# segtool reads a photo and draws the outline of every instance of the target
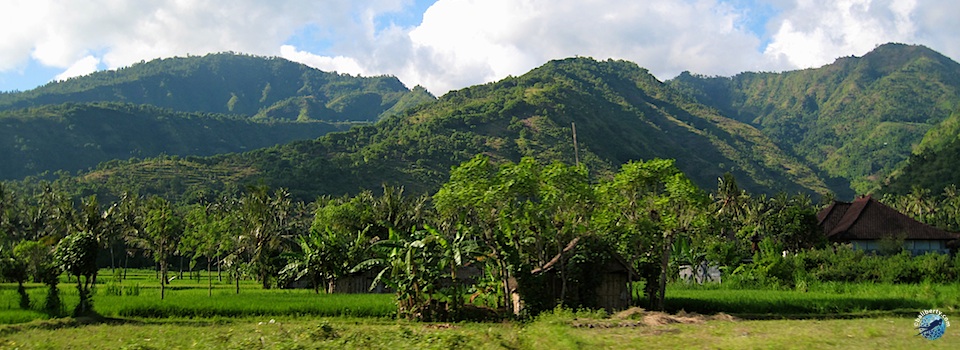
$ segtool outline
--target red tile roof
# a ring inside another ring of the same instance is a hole
[[[952,240],[960,238],[960,234],[948,232],[922,223],[887,206],[869,196],[856,199],[853,203],[839,202],[838,200],[817,214],[819,224],[827,238],[833,241],[866,240],[873,240],[885,237],[894,237],[904,234],[908,240]]]

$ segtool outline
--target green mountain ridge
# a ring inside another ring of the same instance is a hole
[[[345,133],[332,133],[313,141],[301,141],[241,154],[179,160],[177,174],[155,165],[169,160],[128,162],[84,175],[79,182],[86,192],[106,192],[130,185],[117,182],[135,171],[144,177],[143,168],[157,168],[152,177],[139,182],[165,184],[147,191],[177,195],[170,189],[184,189],[191,193],[203,188],[230,188],[235,183],[263,181],[266,185],[289,188],[297,197],[308,198],[323,194],[336,195],[380,187],[384,183],[406,186],[413,193],[433,192],[446,178],[450,167],[481,153],[500,161],[529,156],[544,162],[559,161],[574,163],[577,157],[572,140],[572,123],[576,124],[580,163],[585,163],[595,176],[606,176],[630,159],[675,158],[679,167],[703,188],[715,187],[717,178],[727,171],[736,175],[743,188],[758,192],[828,192],[827,186],[812,170],[784,152],[754,127],[728,118],[675,92],[636,64],[623,61],[597,61],[587,58],[573,58],[550,62],[521,76],[450,92],[434,103],[420,105],[398,115],[386,117],[374,125],[356,127]],[[187,175],[182,169],[195,169]]]
[[[0,160],[0,179],[16,179],[45,172],[86,170],[106,161],[136,157],[155,157],[162,154],[188,156],[205,156],[246,151],[302,139],[312,139],[332,131],[347,130],[351,124],[320,122],[298,123],[282,121],[256,121],[230,115],[176,112],[151,106],[110,103],[70,103],[0,112]]]
[[[409,91],[396,77],[383,76],[366,78],[325,72],[282,59],[224,53],[195,57],[159,59],[111,71],[104,71],[49,84],[26,92],[0,93],[0,179],[16,179],[48,172],[86,170],[106,161],[134,157],[153,157],[164,154],[185,156],[240,152],[302,139],[313,139],[331,131],[346,130],[350,123],[373,122],[382,117],[422,103],[432,103],[436,98],[420,86]]]
[[[410,91],[397,78],[391,76],[361,77],[322,71],[280,58],[221,53],[202,56],[180,57],[153,60],[114,70],[96,72],[88,75],[52,83],[24,92],[0,93],[0,110],[16,109],[71,102],[117,102],[139,104],[147,104],[182,112],[202,112],[253,116],[261,113],[270,114],[261,116],[277,119],[341,121],[376,121],[407,95],[415,93],[417,102],[425,102],[436,99],[424,90]],[[308,101],[311,108],[279,108],[273,105],[291,100]]]
[[[861,57],[843,57],[824,67],[780,73],[744,73],[731,77],[713,77],[695,76],[686,72],[666,84],[732,118],[751,124],[767,135],[781,147],[824,173],[824,177],[848,179],[856,193],[868,193],[876,190],[884,179],[901,167],[920,144],[926,133],[937,128],[960,104],[960,64],[926,47],[900,44],[884,44]],[[831,186],[835,191],[842,192],[842,188]]]
[[[861,57],[845,57],[822,67],[782,73],[744,73],[731,77],[706,77],[686,73],[663,83],[632,62],[575,58],[551,61],[523,75],[450,92],[438,99],[420,87],[394,94],[368,86],[391,86],[391,77],[357,78],[307,69],[291,76],[295,83],[274,83],[270,75],[298,65],[283,60],[221,54],[184,61],[173,59],[153,61],[131,67],[153,83],[136,83],[154,89],[159,78],[180,75],[161,72],[161,65],[172,64],[182,71],[199,72],[222,66],[210,62],[244,62],[258,60],[270,67],[241,89],[219,89],[216,106],[233,104],[232,110],[252,111],[249,95],[259,95],[256,113],[235,116],[259,125],[298,120],[307,125],[318,120],[351,121],[348,116],[380,113],[370,118],[379,122],[310,140],[294,142],[242,153],[203,157],[163,151],[184,156],[112,161],[71,180],[79,193],[111,193],[130,188],[177,197],[257,183],[289,188],[298,197],[307,199],[322,194],[338,195],[380,188],[381,184],[404,185],[410,192],[429,193],[446,179],[450,167],[481,153],[500,161],[515,161],[528,156],[546,162],[586,163],[593,176],[606,176],[626,161],[656,158],[674,158],[680,168],[702,188],[712,188],[724,172],[734,173],[742,187],[752,192],[832,193],[844,199],[903,182],[913,158],[942,154],[927,173],[939,173],[956,163],[949,153],[960,133],[960,64],[923,46],[886,44]],[[79,78],[45,89],[15,94],[0,94],[0,107],[16,103],[42,103],[40,96],[68,96],[66,83],[96,86],[86,91],[122,86],[128,94],[132,85],[100,84],[97,79]],[[574,123],[580,152],[575,154],[573,140]],[[274,94],[295,87],[299,93]],[[203,107],[187,100],[181,106]],[[347,83],[330,83],[343,78]]]
[[[924,190],[928,190],[931,194],[938,195],[947,187],[953,185],[960,185],[960,161],[956,158],[960,151],[960,106],[950,116],[936,127],[927,132],[914,154],[910,157],[906,165],[891,174],[884,183],[881,192],[901,195],[913,192],[915,187]]]

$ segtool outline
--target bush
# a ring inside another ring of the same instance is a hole
[[[728,280],[743,288],[806,289],[812,283],[831,282],[913,284],[924,282],[941,283],[952,283],[960,276],[960,257],[953,258],[942,254],[930,253],[920,256],[911,256],[908,251],[893,255],[872,255],[851,248],[845,244],[829,248],[804,251],[785,257],[769,253],[757,255],[754,263],[742,265],[732,273]]]

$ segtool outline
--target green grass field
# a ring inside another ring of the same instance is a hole
[[[647,318],[662,314],[647,313],[624,319],[593,312],[554,311],[532,320],[495,323],[416,323],[394,320],[393,294],[330,295],[306,290],[264,290],[254,281],[242,281],[239,295],[230,281],[214,281],[212,295],[208,295],[206,275],[199,281],[179,278],[171,283],[164,301],[159,298],[159,285],[152,271],[132,271],[126,280],[118,282],[104,270],[96,289],[93,306],[104,319],[50,319],[41,311],[46,289],[43,285],[28,284],[33,308],[21,311],[15,284],[0,284],[0,324],[0,348],[37,349],[90,348],[141,349],[174,349],[185,348],[216,349],[409,348],[464,349],[679,348],[743,349],[764,348],[784,349],[831,348],[960,348],[960,330],[953,325],[940,340],[928,341],[916,335],[912,320],[921,309],[936,308],[960,320],[960,284],[946,285],[819,284],[803,290],[738,290],[722,285],[694,286],[675,284],[668,286],[667,309],[710,314],[721,312],[734,315],[739,319],[649,322]],[[69,311],[78,301],[75,283],[65,281],[59,286],[64,305]]]
[[[881,284],[825,283],[812,286],[805,291],[787,290],[741,290],[715,284],[702,286],[696,285],[672,284],[667,290],[667,310],[675,312],[681,310],[710,314],[718,312],[725,312],[745,318],[809,318],[913,315],[920,310],[938,308],[945,312],[960,310],[960,284],[945,285],[931,284],[903,285]]]

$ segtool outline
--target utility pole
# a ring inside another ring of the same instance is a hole
[[[575,126],[575,122],[571,122],[572,127],[573,141],[575,153],[575,158],[576,166],[579,166],[579,157],[577,139],[577,135]]]

